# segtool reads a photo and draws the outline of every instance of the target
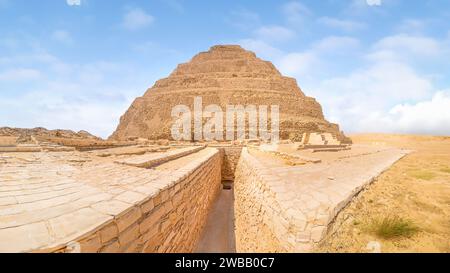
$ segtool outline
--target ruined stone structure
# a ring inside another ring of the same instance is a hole
[[[70,130],[48,130],[41,127],[30,129],[4,127],[0,127],[0,152],[26,152],[49,151],[65,151],[77,149],[78,150],[102,149],[116,147],[133,145],[139,142],[138,140],[125,142],[113,141],[107,141],[93,135],[86,131],[75,132]]]
[[[267,158],[264,154],[248,148],[243,149],[235,174],[235,224],[236,248],[237,252],[301,252],[301,253],[314,251],[314,246],[322,240],[326,234],[330,224],[336,216],[351,200],[357,194],[394,163],[409,152],[398,149],[371,147],[363,147],[359,146],[349,150],[344,150],[334,153],[323,152],[315,154],[320,160],[315,163],[301,164],[297,166],[288,166],[280,163],[273,157]],[[291,154],[306,154],[310,151],[300,151]]]
[[[311,151],[292,149],[292,144],[280,144],[277,148],[278,153],[267,152],[256,145],[238,146],[217,144],[185,146],[172,142],[169,146],[153,145],[141,145],[86,152],[74,151],[0,152],[0,252],[193,252],[203,240],[203,246],[214,245],[215,236],[205,236],[208,232],[207,226],[217,230],[228,227],[230,238],[218,238],[236,247],[224,251],[253,252],[309,252],[324,236],[330,223],[341,209],[361,190],[384,170],[404,155],[403,151],[386,147],[358,147],[333,153],[321,152],[313,154],[318,160],[303,160]],[[229,202],[218,207],[226,212],[222,215],[211,211],[219,197],[225,195],[229,197]],[[221,219],[227,216],[233,223],[228,222],[218,226],[207,225],[211,214]],[[226,191],[224,182],[234,182],[230,192]],[[287,159],[297,158],[300,164],[290,164]],[[201,238],[212,238],[213,242],[206,242]]]
[[[306,96],[298,86],[295,79],[282,76],[272,63],[258,59],[254,53],[235,45],[229,46],[214,46],[207,52],[203,52],[195,56],[190,62],[179,65],[175,71],[168,77],[160,80],[141,97],[136,99],[128,110],[122,117],[118,128],[110,138],[116,140],[125,140],[131,137],[139,137],[151,139],[171,139],[170,129],[172,124],[171,109],[177,105],[193,106],[194,97],[202,97],[204,105],[216,104],[225,110],[227,105],[280,105],[280,138],[300,140],[304,132],[329,132],[342,141],[347,140],[339,130],[338,125],[327,122],[324,118],[321,107],[315,99]]]
[[[104,158],[104,151],[96,153],[81,152],[35,153],[9,153],[5,156],[0,154],[0,252],[193,252],[203,228],[210,208],[221,188],[221,167],[222,161],[219,150],[212,148],[192,147],[179,149],[175,148],[165,152],[149,152],[144,160],[143,155],[125,156],[128,160],[147,162],[144,167],[124,162],[113,162],[123,157],[122,152],[115,154],[113,148],[110,156]],[[165,159],[172,162],[160,165]]]

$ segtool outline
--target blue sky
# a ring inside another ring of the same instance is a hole
[[[450,135],[450,4],[449,0],[398,0],[240,1],[160,0],[145,1],[93,0],[0,0],[0,126],[63,128],[77,130],[86,130],[103,137],[110,135],[117,125],[120,118],[135,97],[140,96],[158,79],[167,76],[179,63],[188,61],[195,54],[217,44],[238,44],[257,53],[259,57],[272,61],[284,75],[295,77],[305,93],[316,98],[322,105],[327,119],[339,123],[346,132],[391,132]]]

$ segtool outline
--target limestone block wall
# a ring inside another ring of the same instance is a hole
[[[235,212],[235,224],[236,248],[237,252],[307,252],[311,250],[310,233],[305,233],[303,220],[294,218],[287,205],[283,203],[283,198],[274,189],[281,183],[273,176],[254,158],[249,154],[246,148],[244,148],[236,170],[236,175],[234,184],[235,198],[234,210]]]
[[[242,148],[243,147],[235,146],[229,146],[231,147],[226,147],[220,148],[223,157],[222,170],[222,180],[234,181],[235,177],[236,166],[237,166],[241,154]]]
[[[132,252],[163,253],[192,252],[195,247],[206,222],[207,216],[210,208],[221,188],[221,165],[222,161],[220,152],[216,149],[212,149],[207,159],[201,158],[188,164],[173,174],[175,181],[171,183],[162,191],[143,200],[137,201],[133,206],[74,242],[56,251],[63,252]]]
[[[381,149],[362,147],[362,149],[348,154],[344,161],[338,161],[295,167],[283,165],[272,166],[246,148],[243,149],[236,171],[234,183],[235,202],[234,206],[236,234],[236,248],[238,252],[311,252],[327,233],[330,224],[336,216],[352,199],[356,195],[398,160],[402,158],[408,151],[392,148]]]

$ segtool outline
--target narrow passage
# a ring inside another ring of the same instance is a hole
[[[234,194],[232,184],[231,185],[231,189],[224,189],[221,191],[208,216],[206,225],[195,251],[197,253],[232,253],[236,252],[235,245],[234,222]]]

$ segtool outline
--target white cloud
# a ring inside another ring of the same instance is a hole
[[[420,101],[416,103],[406,103],[398,104],[386,111],[375,111],[369,112],[365,115],[360,117],[358,123],[357,132],[380,132],[395,133],[418,134],[443,135],[450,135],[450,103],[450,90],[435,92],[431,98]]]
[[[277,42],[278,41],[286,41],[294,37],[295,33],[291,30],[285,27],[273,25],[274,26],[265,26],[261,27],[255,31],[255,35],[260,39],[267,41]]]
[[[417,56],[435,56],[439,55],[440,51],[440,46],[439,42],[432,38],[421,36],[413,36],[405,34],[397,34],[399,35],[389,36],[384,38],[377,42],[373,47],[377,50],[389,50],[404,54],[408,53]]]
[[[124,15],[122,24],[126,29],[131,30],[135,30],[140,29],[146,27],[150,25],[155,21],[154,17],[148,14],[142,9],[138,8],[134,8],[126,12],[126,14]]]
[[[283,52],[274,48],[271,48],[268,44],[263,44],[265,47],[278,54],[272,54],[273,58],[271,58],[283,74],[293,77],[298,77],[299,80],[304,81],[315,76],[316,73],[322,73],[327,67],[327,62],[329,62],[327,55],[331,54],[335,56],[338,55],[347,54],[354,51],[359,48],[360,44],[359,40],[348,36],[329,36],[317,41],[310,46],[310,48],[304,51],[296,52]]]
[[[46,81],[44,85],[16,94],[11,100],[7,97],[0,100],[0,124],[7,126],[22,127],[35,127],[40,126],[52,129],[86,130],[94,134],[105,138],[109,136],[118,124],[120,116],[124,113],[139,90],[136,86],[129,86],[129,87],[105,83],[90,79],[83,79],[83,75],[79,75],[75,74],[73,79],[62,79]]]
[[[324,81],[326,88],[337,95],[347,95],[351,96],[356,95],[360,97],[371,98],[369,99],[360,103],[367,103],[372,106],[367,109],[375,107],[384,106],[407,100],[416,100],[424,98],[432,92],[432,86],[429,79],[423,77],[418,74],[409,66],[403,63],[391,62],[381,62],[375,63],[364,69],[357,70],[345,77],[333,78]]]
[[[450,90],[445,91],[440,91],[435,93],[431,100],[427,100],[421,101],[415,104],[401,104],[397,105],[390,110],[387,116],[384,120],[387,120],[391,126],[390,130],[393,131],[410,133],[433,134],[437,135],[441,134],[450,135]]]
[[[346,14],[349,15],[353,16],[355,15],[360,16],[364,16],[376,13],[377,14],[386,14],[385,8],[388,6],[396,5],[394,4],[399,1],[397,0],[382,0],[384,1],[378,0],[352,0],[345,11]]]
[[[363,29],[367,26],[363,23],[351,20],[345,20],[336,18],[328,17],[322,17],[318,19],[318,22],[326,26],[333,28],[339,29],[345,31],[354,31]]]
[[[127,63],[115,63],[100,61],[89,63],[67,63],[56,57],[41,50],[27,54],[9,56],[5,63],[7,67],[27,67],[0,71],[0,85],[5,87],[0,94],[0,124],[4,126],[25,127],[33,127],[40,126],[55,129],[87,130],[94,134],[105,137],[112,133],[119,121],[119,117],[123,114],[133,99],[142,93],[146,86],[150,85],[148,77],[148,71],[144,72]],[[9,84],[26,83],[32,80],[32,84],[15,86]]]
[[[27,81],[39,79],[41,75],[40,71],[33,69],[23,68],[19,68],[17,69],[12,69],[2,72],[0,72],[0,81]]]
[[[38,90],[24,95],[13,100],[4,100],[0,101],[0,124],[7,125],[12,125],[16,127],[26,127],[31,128],[39,126],[45,127],[51,129],[69,129],[77,131],[82,130],[86,130],[96,135],[106,138],[115,128],[120,117],[125,111],[130,102],[113,102],[111,101],[103,102],[95,100],[89,100],[78,96],[81,86],[79,87],[64,83],[56,89],[47,90]],[[69,89],[74,94],[69,94],[64,90]]]
[[[288,76],[294,77],[298,77],[300,79],[307,76],[314,68],[318,66],[319,60],[316,55],[312,52],[303,52],[301,53],[290,53],[285,55],[279,60],[277,62],[279,68],[282,73]]]
[[[434,92],[432,83],[429,79],[420,75],[409,66],[403,63],[393,61],[389,62],[385,61],[372,62],[368,67],[354,71],[346,76],[333,78],[325,80],[306,89],[307,94],[315,96],[322,104],[327,117],[330,117],[332,121],[340,124],[345,131],[350,132],[387,132],[388,128],[391,132],[396,132],[395,127],[401,125],[396,123],[401,120],[390,117],[389,110],[396,105],[408,102],[421,101],[431,96]],[[422,127],[417,127],[418,130]]]
[[[66,3],[70,6],[80,6],[81,4],[81,0],[66,0]]]
[[[278,58],[283,55],[283,52],[277,48],[274,47],[263,41],[256,39],[244,39],[239,41],[236,43],[240,45],[244,48],[248,50],[252,51],[256,53],[258,57],[268,60],[273,60]]]
[[[382,4],[382,0],[366,0],[367,5],[372,6],[380,6]]]

